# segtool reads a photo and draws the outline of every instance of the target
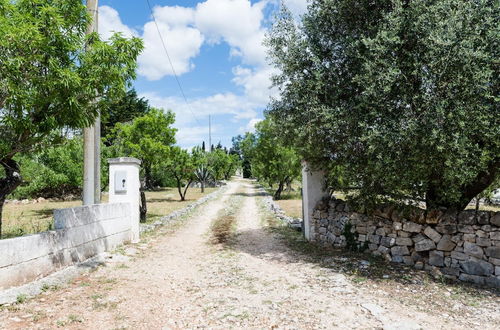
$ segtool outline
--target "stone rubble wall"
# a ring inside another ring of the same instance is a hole
[[[311,223],[311,242],[326,247],[342,248],[354,241],[360,249],[365,249],[390,261],[413,266],[418,269],[425,269],[436,275],[443,275],[447,278],[500,288],[500,212],[466,210],[459,213],[449,213],[435,212],[427,215],[424,210],[415,208],[410,210],[399,211],[390,206],[382,207],[369,214],[352,211],[348,204],[341,200],[333,199],[329,201],[322,201],[316,206]],[[346,226],[349,222],[351,226],[350,231],[352,235],[346,232]]]

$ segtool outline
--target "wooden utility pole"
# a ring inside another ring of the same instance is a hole
[[[83,205],[90,205],[100,202],[100,117],[98,116],[93,126],[84,129],[84,167],[83,190]],[[92,19],[87,29],[87,35],[98,31],[98,0],[87,0],[87,11]]]

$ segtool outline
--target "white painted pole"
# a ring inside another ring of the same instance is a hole
[[[96,199],[95,195],[96,187],[96,155],[97,153],[95,149],[96,143],[96,127],[95,123],[92,127],[84,128],[84,166],[83,189],[83,205],[90,205],[94,204]],[[87,10],[92,19],[87,30],[87,35],[97,31],[98,25],[97,17],[98,9],[98,0],[87,0]]]

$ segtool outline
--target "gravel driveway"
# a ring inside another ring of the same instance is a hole
[[[202,206],[180,224],[163,227],[142,239],[141,243],[124,247],[116,252],[115,262],[74,280],[65,287],[46,288],[46,292],[23,303],[4,307],[0,312],[0,328],[8,329],[19,328],[140,329],[177,329],[194,328],[239,329],[243,328],[330,329],[334,328],[357,329],[375,328],[396,329],[450,329],[467,328],[496,329],[500,323],[500,305],[498,295],[480,296],[471,305],[471,293],[454,297],[455,288],[437,283],[403,287],[396,282],[368,280],[358,283],[355,276],[327,267],[291,248],[286,239],[267,228],[269,215],[259,202],[259,192],[250,180],[237,180],[229,183],[229,187],[221,197]],[[230,226],[230,237],[226,243],[216,243],[212,238],[213,223],[222,217],[230,217],[235,220]]]

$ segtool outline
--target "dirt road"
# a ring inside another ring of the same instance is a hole
[[[180,225],[162,228],[139,243],[117,251],[117,261],[79,278],[65,287],[49,288],[40,296],[16,305],[4,307],[0,312],[0,328],[10,329],[21,328],[142,329],[227,328],[282,328],[305,329],[327,328],[444,329],[470,328],[495,329],[500,323],[500,305],[498,296],[492,293],[476,295],[469,290],[432,282],[402,286],[399,282],[388,280],[363,279],[324,265],[337,262],[335,258],[319,260],[293,248],[287,238],[270,229],[269,214],[262,207],[258,190],[250,180],[231,181],[228,188],[221,197],[201,207]],[[222,231],[222,239],[214,233],[215,228]]]

